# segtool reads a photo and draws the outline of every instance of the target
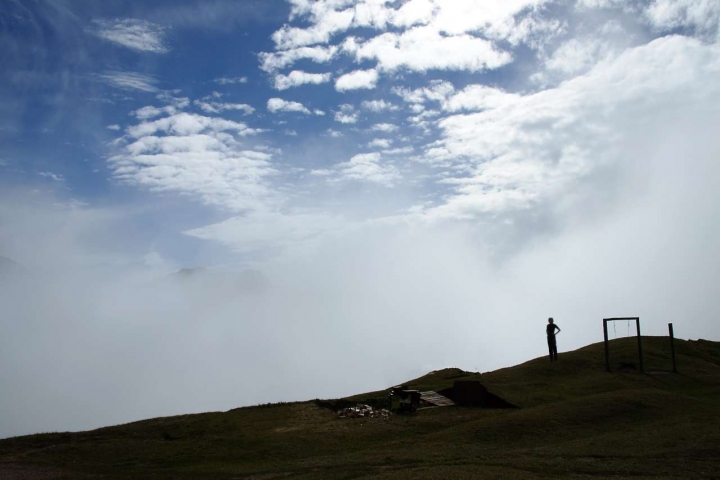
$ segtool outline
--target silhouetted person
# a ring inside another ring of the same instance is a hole
[[[550,362],[557,361],[558,356],[556,341],[556,330],[558,334],[562,330],[555,324],[553,319],[551,316],[548,320],[548,324],[546,328],[548,346],[549,349]]]

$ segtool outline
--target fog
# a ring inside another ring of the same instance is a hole
[[[571,202],[542,206],[508,216],[466,222],[401,220],[368,224],[252,265],[253,273],[213,268],[186,277],[170,276],[172,268],[149,268],[134,262],[119,224],[126,211],[60,203],[17,190],[3,193],[0,229],[0,253],[17,261],[21,268],[0,274],[0,385],[0,437],[48,431],[82,430],[158,416],[221,410],[260,403],[343,396],[386,387],[446,366],[482,372],[516,364],[546,354],[544,326],[551,315],[562,329],[558,342],[561,353],[602,340],[602,317],[640,315],[645,335],[665,335],[667,322],[673,322],[677,337],[719,339],[717,292],[720,279],[717,249],[720,215],[716,194],[720,143],[712,128],[719,124],[716,112],[683,116],[660,115],[652,122],[635,126],[617,161],[578,187]]]

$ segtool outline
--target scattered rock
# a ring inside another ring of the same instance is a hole
[[[375,409],[368,405],[359,404],[355,407],[349,407],[342,409],[337,412],[339,418],[390,418],[391,412],[385,409]]]

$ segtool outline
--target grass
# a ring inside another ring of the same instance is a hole
[[[442,390],[457,380],[479,379],[491,392],[520,407],[515,409],[436,408],[388,419],[339,419],[323,402],[305,402],[241,408],[225,412],[160,418],[86,432],[42,434],[0,440],[0,478],[104,478],[108,479],[295,478],[406,478],[410,479],[485,478],[720,478],[720,342],[677,340],[676,345],[679,374],[606,373],[601,343],[560,355],[560,361],[553,365],[544,357],[513,367],[481,374],[452,369],[437,371],[405,383],[420,390]],[[670,369],[666,338],[643,337],[646,371]],[[630,338],[611,342],[613,365],[636,362],[636,344]],[[348,398],[350,402],[382,402],[387,392],[381,390]]]

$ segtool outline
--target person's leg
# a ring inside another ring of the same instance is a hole
[[[553,361],[557,361],[558,357],[557,348],[556,342],[553,342],[553,348],[552,346],[553,354]]]
[[[553,344],[556,343],[552,340],[555,340],[551,337],[550,337],[547,338],[549,351],[550,362],[554,361]]]

